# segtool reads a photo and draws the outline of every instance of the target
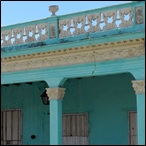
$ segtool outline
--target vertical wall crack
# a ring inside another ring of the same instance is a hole
[[[92,77],[94,75],[96,67],[96,62],[95,51],[93,50],[94,63],[94,67],[92,73]]]

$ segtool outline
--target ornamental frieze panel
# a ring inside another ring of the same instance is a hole
[[[129,43],[129,45],[125,43],[115,45],[109,44],[111,45],[103,44],[102,49],[97,45],[91,47],[91,46],[75,48],[73,49],[67,49],[60,51],[55,51],[57,52],[56,55],[54,50],[53,53],[53,54],[47,52],[39,55],[30,56],[30,58],[21,57],[13,59],[13,61],[12,61],[8,59],[2,59],[1,64],[1,72],[10,72],[22,70],[27,70],[34,69],[51,67],[58,66],[64,66],[73,64],[77,64],[93,62],[99,62],[107,60],[113,60],[121,58],[128,58],[137,56],[141,56],[145,54],[145,50],[144,45],[143,43],[138,44],[138,42],[133,43],[135,44]]]
[[[136,24],[142,24],[143,22],[143,17],[142,13],[144,13],[142,11],[142,7],[136,7],[136,15],[135,13],[136,20]]]

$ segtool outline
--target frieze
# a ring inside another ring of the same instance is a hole
[[[87,46],[75,48],[66,49],[62,50],[48,52],[33,54],[18,56],[7,58],[2,58],[1,61],[1,72],[10,72],[22,70],[27,70],[40,68],[44,68],[56,66],[63,66],[67,65],[85,63],[92,62],[96,62],[108,60],[112,60],[122,58],[128,58],[137,56],[141,56],[145,54],[144,44],[144,40],[136,40],[132,42],[131,41],[127,42],[126,41],[122,43],[119,42],[115,43],[103,44],[91,46]]]

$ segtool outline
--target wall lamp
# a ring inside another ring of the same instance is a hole
[[[49,105],[49,98],[47,94],[46,95],[46,90],[41,94],[41,98],[44,105]]]

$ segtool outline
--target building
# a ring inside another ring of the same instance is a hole
[[[57,6],[49,7],[52,12],[52,16],[48,18],[30,22],[3,27],[1,29],[1,95],[1,145],[17,144],[28,145],[71,144],[86,144],[97,145],[108,144],[112,145],[137,144],[145,144],[145,74],[144,60],[145,54],[145,4],[143,0],[129,3],[92,10],[76,13],[60,16],[56,16]]]

